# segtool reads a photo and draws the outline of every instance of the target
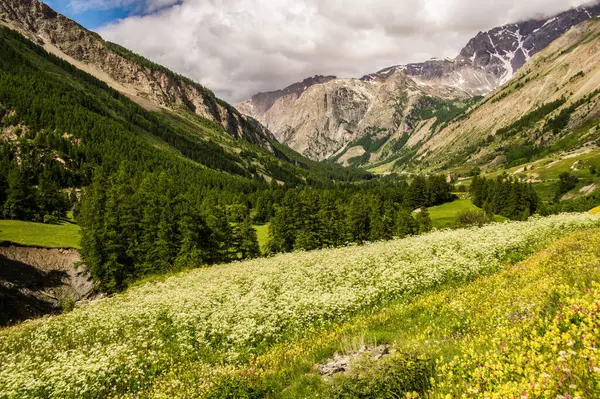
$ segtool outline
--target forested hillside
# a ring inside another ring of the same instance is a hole
[[[148,111],[98,80],[58,58],[11,30],[0,28],[0,121],[1,135],[0,202],[4,218],[52,222],[64,217],[73,207],[78,214],[81,189],[92,183],[95,168],[105,177],[103,189],[116,185],[118,170],[129,170],[126,183],[130,188],[150,175],[169,181],[176,191],[159,193],[172,201],[178,196],[194,204],[192,213],[199,215],[198,203],[206,196],[217,197],[219,207],[240,203],[249,206],[247,195],[269,189],[268,178],[276,188],[276,183],[326,185],[336,180],[345,181],[370,178],[369,173],[312,163],[284,149],[275,151],[275,156],[264,149],[230,137],[217,125],[196,115]],[[173,243],[178,249],[180,244],[177,238]],[[83,195],[84,202],[91,196]],[[220,245],[231,245],[226,241]]]

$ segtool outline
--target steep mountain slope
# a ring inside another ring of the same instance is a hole
[[[7,27],[28,39],[29,44],[7,32],[3,34],[3,42],[7,50],[14,51],[26,63],[32,60],[35,71],[46,75],[47,82],[60,85],[58,92],[69,91],[77,92],[76,97],[83,95],[82,89],[93,98],[93,111],[111,109],[110,114],[121,122],[124,118],[129,124],[134,118],[136,127],[124,126],[129,135],[141,127],[146,144],[214,170],[240,176],[294,183],[310,180],[349,180],[366,177],[368,173],[318,164],[277,143],[272,134],[255,120],[244,116],[224,101],[217,99],[211,91],[188,79],[143,58],[118,45],[103,41],[98,35],[85,29],[37,0],[0,0],[0,29]],[[34,127],[23,119],[23,115],[32,112],[27,106],[20,109],[0,98],[0,115],[16,115],[10,122],[0,123],[1,141],[17,143],[22,136],[14,131],[34,135],[39,128],[56,128],[44,122]],[[47,94],[35,91],[32,100],[44,102]],[[68,135],[74,140],[81,140],[81,133],[67,128]],[[93,163],[115,154],[97,154]],[[8,79],[15,72],[6,64],[5,74]],[[70,115],[80,104],[64,111],[66,116]],[[136,108],[127,98],[141,106]],[[34,42],[39,50],[31,48]],[[116,91],[124,97],[115,96]],[[119,140],[130,140],[119,136]],[[67,68],[67,63],[75,68]],[[139,124],[143,120],[151,122]]]
[[[100,164],[108,172],[115,172],[123,162],[131,163],[140,173],[164,171],[175,178],[180,178],[196,189],[216,188],[233,193],[254,191],[271,179],[297,184],[307,180],[350,179],[359,178],[365,174],[314,163],[273,142],[273,153],[261,147],[230,136],[216,123],[192,113],[152,112],[146,110],[104,83],[53,55],[15,31],[0,26],[0,151],[0,201],[4,201],[6,174],[15,164],[35,178],[48,170],[51,179],[62,189],[78,188],[89,184],[93,169]]]
[[[415,121],[424,108],[426,113],[444,113],[465,107],[464,100],[488,93],[506,82],[534,55],[578,23],[600,14],[600,1],[588,6],[572,9],[549,19],[527,21],[496,28],[487,32],[481,32],[469,42],[455,59],[434,59],[423,63],[394,66],[358,79],[328,79],[321,81],[316,76],[309,85],[296,84],[279,91],[259,94],[237,106],[240,111],[257,119],[273,132],[278,140],[309,157],[322,160],[332,157],[340,163],[365,164],[396,154],[406,141],[405,134],[412,135],[419,134]],[[381,145],[382,153],[354,144],[364,138],[382,140],[387,137],[386,146]],[[423,137],[431,134],[429,127],[420,133]]]
[[[558,151],[575,149],[585,145],[597,145],[600,131],[600,19],[596,17],[575,27],[538,54],[510,81],[428,140],[423,140],[423,145],[417,141],[411,143],[413,149],[417,151],[416,164],[426,168],[451,167],[468,161],[491,169],[501,166],[510,166],[525,162],[538,156]]]
[[[106,42],[98,35],[85,29],[75,22],[57,13],[45,4],[37,0],[0,0],[0,24],[16,29],[27,37],[41,45],[48,51],[55,54],[106,83],[148,109],[156,110],[162,108],[188,110],[217,123],[233,136],[237,138],[243,138],[250,142],[262,145],[268,148],[272,135],[258,124],[245,117],[225,102],[216,98],[210,90],[161,66],[144,59],[115,44]]]

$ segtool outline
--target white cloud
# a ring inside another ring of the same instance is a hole
[[[395,64],[422,61],[432,57],[455,56],[471,37],[481,30],[487,30],[500,25],[542,15],[550,15],[583,3],[578,0],[442,0],[183,0],[179,4],[153,14],[121,20],[99,29],[103,36],[200,82],[228,101],[238,102],[260,91],[274,90],[316,74],[332,74],[345,77],[358,77]],[[145,9],[174,4],[176,0],[144,0]],[[87,3],[105,3],[110,0],[88,0]],[[123,3],[135,0],[117,0]]]

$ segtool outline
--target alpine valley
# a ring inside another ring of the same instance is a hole
[[[394,66],[353,80],[318,75],[278,91],[259,94],[235,107],[216,97],[211,90],[90,31],[37,0],[0,0],[0,399],[166,399],[305,399],[404,398],[409,399],[600,398],[600,114],[600,2],[566,11],[551,18],[519,22],[476,35],[455,58]],[[233,1],[159,0],[150,3],[197,7],[213,6],[227,14]],[[89,0],[92,5],[136,3]]]

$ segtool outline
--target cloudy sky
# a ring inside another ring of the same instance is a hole
[[[455,57],[470,38],[479,32],[504,24],[534,17],[546,16],[583,4],[585,0],[429,0],[131,0],[45,0],[49,5],[103,36],[197,81],[212,89],[217,95],[235,104],[258,92],[278,89],[315,74],[334,75],[341,77],[359,77],[392,65],[423,61],[432,57]]]

